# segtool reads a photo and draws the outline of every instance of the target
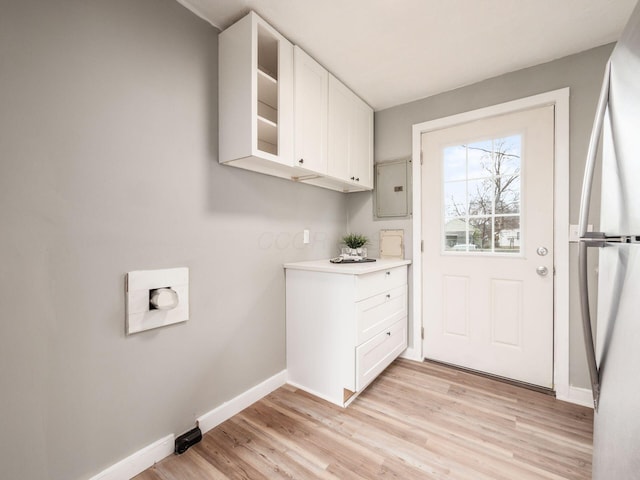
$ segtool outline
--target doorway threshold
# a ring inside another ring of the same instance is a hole
[[[554,397],[556,396],[555,391],[552,389],[512,379],[465,367],[462,367],[457,365],[424,358],[423,362],[446,367],[464,372],[469,373],[482,377],[495,380],[507,384],[548,395]]]

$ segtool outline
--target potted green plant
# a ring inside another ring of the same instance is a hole
[[[350,253],[353,256],[367,256],[363,254],[363,247],[369,243],[368,238],[364,235],[351,233],[343,236],[342,240],[345,245],[351,250]]]

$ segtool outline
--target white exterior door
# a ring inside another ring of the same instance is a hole
[[[554,106],[548,106],[494,117],[422,134],[422,183],[423,295],[424,357],[547,388],[553,388],[553,223]]]

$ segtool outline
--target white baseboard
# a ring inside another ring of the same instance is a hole
[[[338,399],[330,397],[319,392],[304,386],[290,380],[287,380],[287,384],[295,388],[306,392],[316,397],[333,404],[338,406],[343,407],[342,400],[342,398]],[[357,397],[359,395],[354,393],[351,398]]]
[[[173,434],[165,437],[147,446],[115,464],[93,477],[89,480],[128,480],[152,466],[157,462],[170,455],[174,452],[175,438]]]
[[[90,480],[128,480],[137,475],[174,452],[175,444],[175,435],[168,435],[136,452],[91,478]],[[198,418],[197,422],[203,434],[226,420],[286,383],[287,375],[285,369],[256,386]]]
[[[197,423],[203,434],[225,421],[270,393],[286,383],[287,377],[287,371],[283,370],[247,391],[197,418]]]
[[[594,407],[593,403],[593,399],[591,389],[572,386],[570,385],[567,392],[567,395],[560,395],[559,392],[556,392],[556,397],[560,400],[579,405],[587,407],[592,408]]]
[[[409,347],[403,351],[400,355],[400,358],[421,362],[424,359],[422,359],[420,354],[419,353],[416,349],[412,347]]]

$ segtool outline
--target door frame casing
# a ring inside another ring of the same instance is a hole
[[[569,186],[569,87],[548,92],[413,125],[412,132],[412,167],[413,217],[412,221],[413,239],[412,285],[413,297],[411,306],[413,322],[413,341],[403,356],[419,361],[423,360],[423,343],[421,334],[423,325],[422,307],[422,202],[421,167],[422,134],[494,116],[550,105],[554,106],[554,266],[555,273],[554,286],[553,322],[554,326],[553,369],[553,385],[558,399],[576,403],[571,397],[569,381]]]

